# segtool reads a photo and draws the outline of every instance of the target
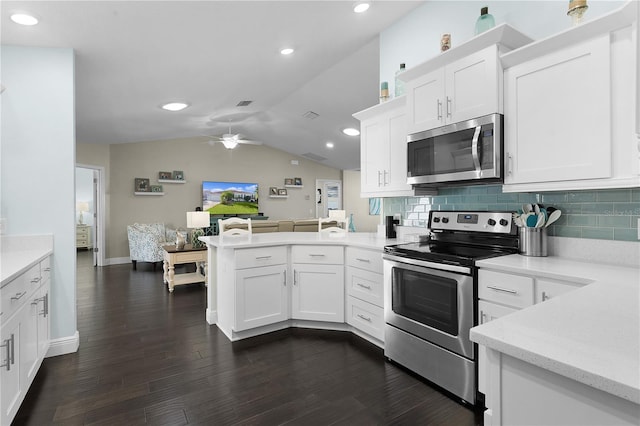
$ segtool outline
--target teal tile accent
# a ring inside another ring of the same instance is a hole
[[[597,191],[597,202],[631,202],[631,189],[623,189],[619,190]]]
[[[384,198],[384,215],[402,213],[403,219],[408,221],[409,214],[418,213],[417,218],[409,221],[416,226],[423,226],[427,224],[423,219],[429,210],[461,210],[482,211],[491,210],[514,211],[521,209],[523,203],[537,203],[560,209],[563,213],[559,220],[549,228],[549,235],[567,237],[604,239],[626,241],[637,241],[637,221],[640,216],[640,188],[587,191],[569,191],[534,193],[502,193],[500,185],[458,187],[442,189],[437,196],[432,196],[397,198]]]
[[[637,229],[614,229],[614,240],[621,241],[631,241],[638,242],[639,240],[638,241]]]
[[[600,228],[582,227],[582,238],[599,239],[608,240],[612,240],[614,234],[613,229],[609,228]]]
[[[597,216],[597,226],[603,228],[607,227],[616,228],[622,228],[631,229],[631,216]],[[594,226],[593,224],[588,226]]]

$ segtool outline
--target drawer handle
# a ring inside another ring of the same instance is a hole
[[[327,255],[323,254],[314,254],[312,253],[308,255],[311,257],[324,257]]]
[[[368,290],[371,290],[371,286],[365,285],[361,283],[357,283],[357,286],[364,288]]]
[[[43,270],[46,272],[50,272],[51,270],[51,268],[49,267],[47,267]]]
[[[542,294],[542,301],[546,301],[546,300],[550,299],[550,297],[547,293],[543,291]]]
[[[0,368],[6,367],[6,370],[9,371],[11,370],[11,364],[15,364],[14,353],[14,334],[11,334],[11,338],[3,340],[6,343],[1,344],[0,347],[6,347],[6,363],[0,364]]]
[[[485,322],[486,317],[486,313],[484,313],[481,309],[481,315],[480,315],[481,317],[480,324],[484,324]]]
[[[361,262],[370,263],[370,260],[369,259],[357,258],[356,259],[356,260]]]
[[[367,317],[361,314],[357,314],[358,317],[368,322],[371,322],[372,321],[370,317]]]
[[[18,300],[22,298],[27,293],[26,291],[22,293],[16,293],[16,295],[11,297],[11,300]]]
[[[41,281],[42,278],[41,277],[37,277],[33,279],[30,282],[33,284],[35,284]]]
[[[515,294],[514,295],[518,293],[516,290],[508,289],[500,287],[492,286],[487,286],[487,288],[491,289],[496,291],[503,292],[511,294]]]
[[[254,259],[258,260],[262,260],[269,259],[273,256],[269,255],[265,255],[267,256],[259,256]]]

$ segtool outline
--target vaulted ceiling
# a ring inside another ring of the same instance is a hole
[[[342,135],[341,129],[359,126],[351,114],[378,103],[379,62],[378,33],[422,3],[418,1],[375,1],[366,13],[353,13],[354,1],[319,1],[2,1],[1,38],[3,44],[74,48],[76,57],[76,136],[79,143],[112,144],[218,135],[231,131],[292,154],[315,157],[324,164],[341,169],[359,169],[359,138]],[[10,22],[9,15],[16,11],[27,11],[39,19],[38,25],[26,27]],[[191,106],[179,112],[165,112],[159,106],[170,101],[185,101]],[[283,47],[294,47],[294,54],[285,57],[279,53]],[[236,106],[246,100],[253,102],[247,106]],[[326,148],[326,142],[334,142],[334,149]],[[235,149],[252,149],[248,144]],[[318,115],[309,119],[309,111]]]

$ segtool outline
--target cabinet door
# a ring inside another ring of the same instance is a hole
[[[611,175],[611,112],[610,49],[609,34],[514,66],[505,71],[505,123],[506,169],[505,184],[531,183],[606,178]]]
[[[236,313],[233,331],[240,331],[288,320],[288,298],[286,278],[286,267],[283,265],[236,270],[235,295]]]
[[[38,345],[38,359],[40,364],[46,355],[50,345],[50,331],[49,308],[49,293],[50,285],[47,281],[40,290],[38,301],[37,325]]]
[[[445,119],[447,123],[455,123],[502,111],[500,103],[502,75],[497,56],[497,45],[489,47],[450,64],[445,68],[446,96],[444,102]]]
[[[562,294],[576,289],[581,286],[578,284],[565,282],[561,282],[542,279],[537,278],[536,280],[535,303],[540,303]]]
[[[348,294],[355,297],[380,307],[383,307],[383,274],[376,273],[369,271],[357,268],[351,266],[347,266],[346,274],[347,280],[346,284]]]
[[[16,413],[22,400],[23,392],[21,381],[20,362],[20,345],[21,341],[20,324],[20,315],[14,315],[11,320],[4,322],[0,330],[0,381],[1,385],[0,400],[0,424],[5,425],[9,425]]]
[[[384,191],[411,191],[412,187],[407,182],[407,120],[404,108],[396,111],[389,115],[387,122],[387,128],[388,142],[386,160],[387,164],[383,178],[384,186]]]
[[[43,306],[39,302],[39,292],[37,290],[27,302],[26,306],[23,307],[21,314],[21,354],[20,361],[22,373],[22,377],[27,379],[26,383],[30,383],[37,371],[38,364],[38,312],[39,306]]]
[[[362,121],[361,128],[361,192],[371,192],[375,193],[380,191],[382,186],[383,158],[386,153],[384,138],[385,126],[380,120],[376,119]]]
[[[445,92],[445,72],[443,67],[424,75],[407,83],[407,113],[408,133],[411,134],[439,127],[444,124]]]
[[[517,311],[518,309],[511,308],[480,300],[478,303],[478,324],[482,324],[493,320]],[[482,345],[478,345],[478,390],[484,394],[486,394],[486,378],[487,374],[486,347]]]
[[[292,318],[297,319],[333,322],[344,322],[344,301],[345,297],[344,286],[344,267],[340,265],[327,265],[293,264],[294,283],[292,289]]]

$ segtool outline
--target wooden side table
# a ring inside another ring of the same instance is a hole
[[[193,248],[190,244],[186,244],[183,250],[177,250],[175,245],[169,245],[163,246],[164,252],[163,259],[164,281],[168,286],[169,292],[173,292],[175,286],[185,284],[203,282],[207,285],[208,268],[207,261],[207,248]],[[196,272],[190,273],[175,274],[175,264],[196,263]],[[199,271],[202,264],[204,275]]]

